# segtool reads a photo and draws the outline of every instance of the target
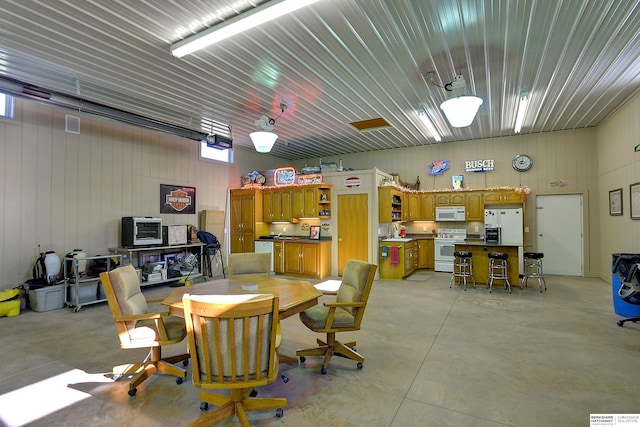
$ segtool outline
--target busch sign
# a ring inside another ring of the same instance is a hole
[[[481,172],[490,171],[494,170],[494,159],[488,160],[475,160],[465,161],[465,168],[466,172]]]

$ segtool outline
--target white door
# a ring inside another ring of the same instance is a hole
[[[583,224],[582,195],[540,195],[536,197],[537,245],[537,251],[544,253],[543,270],[545,274],[549,274],[573,276],[583,276]]]

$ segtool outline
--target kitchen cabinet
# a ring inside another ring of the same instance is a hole
[[[282,261],[282,274],[296,276],[320,279],[327,277],[330,273],[331,253],[330,255],[331,241],[311,242],[287,241],[282,243],[280,254]],[[278,273],[278,266],[274,265],[275,272]],[[275,258],[277,248],[274,245],[274,256]],[[278,264],[278,259],[274,258],[274,262]]]
[[[291,190],[291,212],[292,218],[329,218],[331,215],[331,191],[332,185],[328,184],[314,184],[294,187]]]
[[[464,206],[466,198],[465,193],[447,192],[441,193],[436,193],[436,206]]]
[[[434,239],[418,239],[418,262],[417,269],[434,269]]]
[[[435,221],[435,193],[423,193],[420,195],[421,207],[421,220],[428,221]]]
[[[379,187],[379,222],[403,221],[403,194],[401,190],[393,187]]]
[[[263,217],[263,221],[267,223],[278,222],[292,222],[292,192],[290,188],[285,189],[269,189],[263,191],[263,202],[264,208]]]
[[[484,199],[484,205],[499,204],[523,204],[525,200],[525,194],[522,192],[517,192],[513,190],[487,190],[484,193],[483,201]]]
[[[474,191],[466,194],[466,202],[465,207],[466,211],[466,221],[484,221],[484,215],[483,192],[478,191]]]
[[[390,280],[400,280],[414,272],[418,267],[418,241],[407,239],[407,242],[389,241],[381,241],[379,245],[379,261],[378,261],[380,276],[381,279]],[[398,265],[391,265],[391,252],[393,247],[398,247]],[[387,258],[382,258],[383,246],[387,246]]]
[[[418,246],[417,241],[413,241],[405,243],[404,247],[405,255],[404,259],[405,267],[404,276],[407,276],[411,274],[417,269],[418,265]]]
[[[283,242],[279,241],[275,241],[273,249],[274,265],[274,274],[284,274],[284,263],[283,246]]]
[[[254,242],[261,235],[269,235],[269,226],[262,221],[263,217],[263,191],[254,189],[239,189],[230,191],[230,253],[247,252],[254,252]]]
[[[407,195],[406,200],[407,198],[407,206],[408,216],[407,220],[414,221],[421,220],[423,219],[422,208],[422,199],[420,193],[412,193]]]

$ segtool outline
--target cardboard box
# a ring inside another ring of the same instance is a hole
[[[34,311],[41,312],[64,308],[64,284],[60,284],[58,285],[46,286],[41,288],[28,291],[30,308]]]

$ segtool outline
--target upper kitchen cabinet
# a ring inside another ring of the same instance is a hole
[[[524,192],[518,192],[514,190],[488,190],[484,192],[484,205],[501,204],[523,204],[525,201],[525,196]]]
[[[407,220],[412,221],[417,221],[423,219],[421,194],[417,193],[411,193],[406,196],[407,203],[408,209],[405,210],[408,211]]]
[[[291,191],[291,196],[292,218],[329,218],[331,215],[331,184],[313,184],[293,187]]]
[[[263,202],[264,206],[263,220],[267,223],[276,222],[292,222],[292,192],[291,188],[275,188],[264,190],[264,198]]]
[[[423,193],[420,195],[421,211],[421,220],[428,221],[435,221],[435,208],[436,204],[435,199],[436,197],[434,193]]]
[[[255,240],[262,234],[268,234],[269,230],[268,226],[262,221],[263,217],[263,191],[254,189],[239,189],[230,191],[230,247],[231,253],[246,252],[253,252],[255,248],[254,245]]]
[[[386,187],[379,187],[379,222],[403,221],[403,193],[399,189],[390,186]]]
[[[466,197],[465,209],[466,215],[466,221],[484,221],[484,216],[483,193],[484,192],[478,191],[467,192]]]
[[[436,193],[436,206],[464,206],[466,200],[465,193],[461,192],[460,193],[452,192],[445,192],[441,193]]]

